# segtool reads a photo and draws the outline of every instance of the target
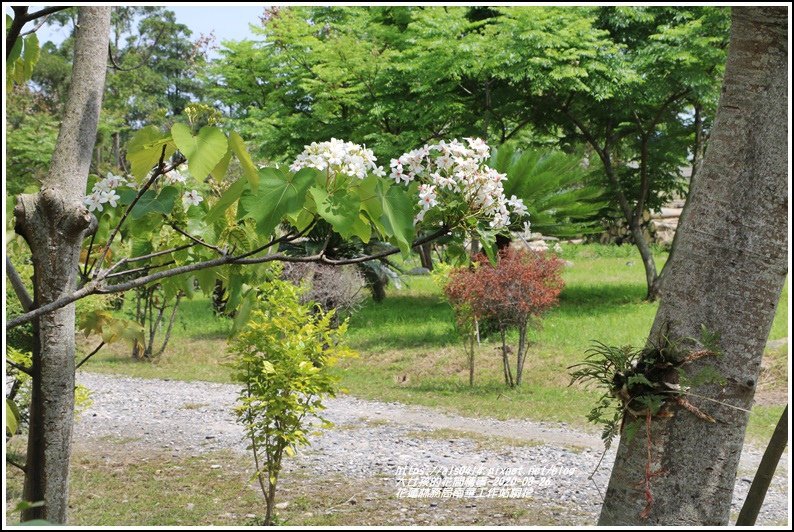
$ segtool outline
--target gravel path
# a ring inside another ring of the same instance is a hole
[[[558,473],[548,476],[549,482],[535,482],[533,498],[555,505],[574,508],[592,522],[596,520],[614,456],[614,450],[607,455],[592,481],[587,480],[601,456],[602,446],[599,437],[558,424],[470,418],[442,413],[429,408],[365,400],[345,396],[327,401],[326,416],[335,426],[312,438],[312,446],[300,452],[291,466],[323,474],[334,472],[353,478],[385,478],[394,483],[395,494],[399,487],[397,477],[407,467],[423,468],[436,474],[444,468],[467,466],[486,470],[494,468],[558,468]],[[136,450],[172,452],[174,456],[195,455],[209,451],[232,449],[246,453],[241,431],[231,412],[238,388],[226,384],[139,379],[79,372],[77,381],[92,390],[93,404],[80,418],[75,427],[75,442],[109,441]],[[788,457],[784,455],[756,524],[763,525],[786,524],[788,516]],[[746,446],[742,455],[733,501],[733,512],[739,511],[763,451]]]

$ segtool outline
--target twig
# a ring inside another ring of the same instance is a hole
[[[32,376],[32,368],[27,368],[10,360],[6,357],[6,363],[17,370],[30,376]]]
[[[88,273],[88,269],[89,261],[97,231],[96,230],[92,232],[91,237],[86,255],[86,258],[83,271],[83,277],[87,277]]]
[[[192,235],[183,230],[173,223],[169,226],[180,234],[190,239],[195,243],[211,249],[215,251],[222,256],[224,256],[228,253],[224,250],[214,245],[208,243],[199,238]]]
[[[6,255],[6,272],[10,282],[22,306],[23,310],[28,311],[33,307],[33,301],[28,292],[21,278],[11,262],[10,258]]]
[[[94,271],[94,278],[96,278],[100,269],[109,252],[111,244],[129,215],[135,206],[147,190],[154,184],[155,180],[180,164],[182,162],[176,162],[166,169],[164,166],[164,161],[166,150],[166,145],[163,145],[161,155],[156,169],[150,179],[143,185],[134,198],[111,233],[105,246],[102,254],[99,259],[92,264],[91,271]]]
[[[11,458],[7,455],[6,458],[6,462],[11,465],[16,467],[22,471],[22,472],[27,473],[26,467],[23,465],[18,463]]]
[[[75,366],[75,370],[79,369],[82,365],[86,362],[94,355],[106,344],[103,340],[94,350],[85,357]]]
[[[158,272],[122,283],[106,286],[100,277],[89,282],[71,294],[60,298],[52,302],[15,317],[6,322],[6,331],[46,313],[55,310],[92,294],[108,294],[121,292],[140,287],[155,281],[198,270],[229,264],[258,264],[274,261],[306,263],[304,262],[318,262],[334,265],[355,264],[399,253],[400,249],[395,247],[391,247],[384,251],[374,254],[351,259],[331,260],[319,254],[298,257],[279,253],[258,257],[249,257],[250,253],[237,256],[229,254],[225,256],[190,264],[183,265],[169,270]],[[445,226],[435,232],[414,242],[411,247],[416,247],[448,233],[449,229]]]
[[[171,265],[177,263],[174,259],[157,265],[149,265],[141,267],[123,271],[117,272],[104,276],[104,279],[110,279],[120,277],[137,273],[144,271],[148,271],[152,269]]]

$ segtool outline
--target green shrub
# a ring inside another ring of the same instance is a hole
[[[276,487],[284,454],[293,455],[297,446],[309,444],[306,434],[313,416],[328,424],[318,413],[324,409],[323,398],[334,395],[337,390],[338,377],[331,375],[330,368],[341,358],[352,354],[344,341],[347,321],[336,327],[332,325],[334,311],[324,312],[300,301],[301,290],[288,282],[275,280],[263,285],[256,305],[244,327],[230,342],[230,351],[233,355],[233,378],[243,385],[236,409],[237,418],[244,426],[252,449],[256,470],[255,475],[264,496],[266,504],[265,525],[273,524]]]

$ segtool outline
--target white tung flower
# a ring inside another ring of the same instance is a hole
[[[84,202],[90,212],[94,212],[95,210],[101,212],[103,211],[103,203],[101,195],[102,193],[98,191],[94,191],[93,193],[89,195],[84,198]]]
[[[319,143],[315,142],[309,145],[304,146],[304,151],[296,157],[295,161],[290,166],[290,170],[294,172],[306,167],[314,168],[323,171],[327,171],[332,174],[342,174],[361,179],[365,179],[369,172],[383,176],[385,172],[381,166],[376,165],[376,158],[373,152],[365,146],[333,138],[329,141]]]
[[[513,194],[510,199],[506,201],[511,208],[512,208],[512,212],[519,217],[523,217],[527,215],[528,211],[522,199],[518,198]]]
[[[127,179],[121,176],[115,175],[110,172],[108,172],[105,179],[103,181],[106,186],[110,189],[114,189],[127,183]]]
[[[165,180],[166,184],[183,184],[186,182],[187,178],[176,170],[172,170],[165,174]]]
[[[110,190],[108,191],[103,191],[99,192],[99,196],[102,203],[109,203],[114,209],[117,205],[117,201],[120,197],[115,190]]]
[[[197,206],[203,201],[203,197],[195,190],[193,190],[184,193],[183,198],[183,203],[187,206]]]

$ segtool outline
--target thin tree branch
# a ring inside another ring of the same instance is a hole
[[[58,12],[69,8],[73,6],[52,6],[29,14],[25,16],[25,21],[29,22],[41,17],[45,17],[57,12]]]
[[[32,376],[32,368],[27,368],[10,360],[6,357],[6,363],[15,369],[30,376]]]
[[[97,231],[96,230],[92,232],[91,237],[89,244],[88,250],[87,250],[85,262],[83,270],[83,277],[87,277],[88,273],[88,269],[90,256],[92,251]]]
[[[531,122],[532,117],[528,117],[517,124],[509,134],[505,135],[503,133],[503,143],[509,140],[523,129],[527,125]],[[504,125],[503,128],[504,131]]]
[[[46,22],[49,16],[50,15],[46,15],[31,29],[23,32],[18,36],[23,37],[32,34],[39,30]]]
[[[79,369],[79,368],[93,356],[106,344],[103,340],[94,350],[85,357],[75,366],[75,370]]]
[[[29,8],[25,6],[23,7],[16,6],[12,8],[14,12],[14,17],[10,27],[7,29],[8,33],[6,37],[6,61],[10,56],[11,52],[20,34],[23,27],[27,22],[26,17]]]
[[[172,164],[169,168],[164,167],[164,162],[166,147],[164,144],[158,164],[151,178],[140,189],[133,200],[127,208],[116,226],[111,233],[100,257],[92,266],[91,270],[94,271],[95,279],[101,267],[109,252],[111,244],[129,215],[135,206],[144,194],[154,183],[158,177],[167,173],[183,162],[183,158]]]
[[[26,467],[23,465],[18,463],[12,459],[7,455],[6,458],[6,462],[11,465],[21,470],[22,472],[27,473]]]
[[[152,269],[171,265],[177,263],[174,259],[161,264],[155,265],[149,265],[137,268],[122,271],[109,274],[103,277],[105,279],[110,279],[129,275],[141,272],[148,271]]]
[[[160,31],[151,44],[147,45],[149,49],[149,53],[141,60],[139,64],[133,67],[124,68],[118,65],[113,55],[111,44],[108,42],[108,56],[113,69],[117,71],[126,72],[135,70],[141,68],[147,64],[153,53],[155,47],[166,30],[165,25]],[[140,42],[135,45],[140,46]]]
[[[180,234],[188,238],[197,244],[206,247],[215,251],[222,256],[226,255],[227,251],[216,246],[208,243],[199,238],[189,234],[180,228],[174,223],[170,223],[170,227]]]
[[[10,282],[22,306],[23,310],[28,311],[33,307],[33,301],[28,292],[21,278],[10,260],[10,258],[6,255],[6,272]]]
[[[293,262],[319,262],[334,265],[355,264],[384,257],[398,253],[400,249],[396,247],[391,247],[381,252],[352,259],[331,260],[320,254],[308,256],[291,256],[279,253],[260,257],[251,257],[227,255],[213,259],[185,265],[159,272],[118,284],[106,285],[101,278],[92,280],[70,295],[61,298],[11,319],[6,322],[6,331],[46,313],[57,309],[93,294],[108,294],[122,292],[143,286],[158,280],[208,268],[229,264],[259,264],[272,261]],[[416,247],[447,234],[450,230],[446,225],[436,231],[422,238],[415,240],[410,247]]]

